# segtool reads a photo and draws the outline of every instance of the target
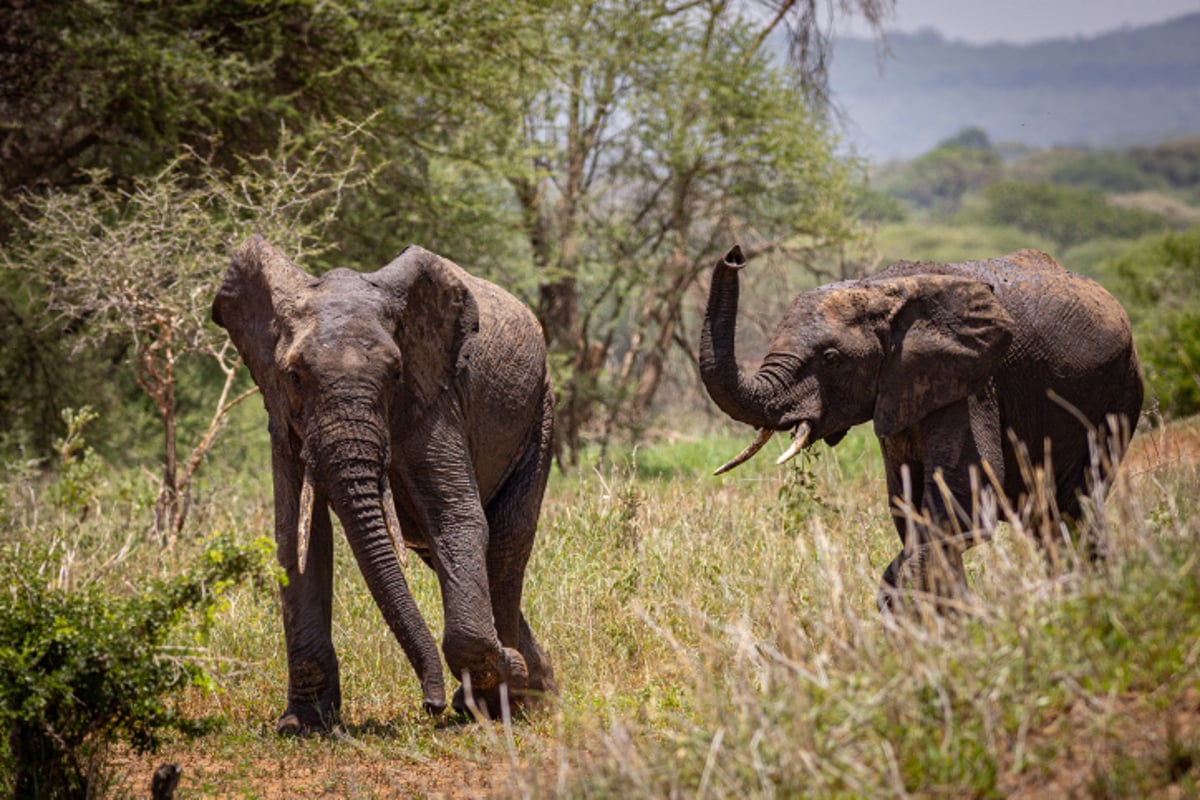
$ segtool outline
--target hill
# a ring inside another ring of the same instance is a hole
[[[1153,143],[1200,130],[1200,12],[1152,26],[1124,29],[1090,38],[1048,40],[1024,45],[1003,44],[975,45],[946,39],[933,31],[889,35],[882,55],[875,41],[843,37],[835,42],[830,77],[834,97],[849,119],[849,136],[864,154],[877,161],[914,157],[965,127],[980,127],[996,142],[1016,142],[1035,147],[1069,146],[1120,147]]]

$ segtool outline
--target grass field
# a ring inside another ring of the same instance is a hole
[[[333,633],[342,666],[344,734],[280,740],[272,731],[286,688],[282,628],[274,595],[246,588],[231,595],[206,642],[180,642],[210,660],[218,676],[211,688],[189,690],[180,702],[191,716],[220,715],[219,729],[197,740],[174,739],[151,756],[112,747],[107,754],[111,796],[144,796],[155,765],[169,760],[183,766],[179,797],[933,797],[1182,797],[1200,789],[1200,419],[1143,434],[1106,508],[1112,557],[1098,570],[1051,570],[1028,536],[1003,523],[993,526],[994,541],[967,554],[974,601],[960,618],[917,624],[880,616],[874,605],[878,577],[899,546],[885,507],[877,446],[864,425],[834,451],[821,446],[790,468],[777,468],[767,453],[724,477],[709,474],[746,443],[730,435],[663,440],[622,456],[612,466],[553,475],[526,587],[526,614],[555,662],[561,697],[509,726],[424,716],[416,679],[368,595],[343,539],[338,540]],[[168,555],[142,542],[148,486],[145,476],[99,471],[93,477],[95,498],[85,522],[55,521],[44,510],[37,524],[62,536],[72,570],[108,558],[108,576],[131,582],[180,569],[199,544],[183,541]],[[271,529],[269,474],[265,462],[232,476],[215,463],[195,527],[250,539]],[[440,603],[432,574],[414,560],[408,577],[436,637],[440,637]],[[29,480],[9,486],[6,519],[26,521],[49,489]]]

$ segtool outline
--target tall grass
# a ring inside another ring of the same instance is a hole
[[[1200,557],[1200,476],[1194,462],[1142,463],[1122,474],[1105,509],[1110,558],[1097,568],[1052,569],[1029,536],[1007,524],[990,523],[993,540],[966,555],[973,600],[958,618],[915,621],[881,616],[874,606],[878,577],[900,547],[884,499],[882,467],[868,430],[855,431],[835,451],[822,448],[794,468],[776,468],[768,452],[719,479],[709,473],[745,443],[728,435],[663,443],[622,455],[606,467],[553,475],[525,591],[526,614],[554,661],[562,696],[513,724],[466,724],[422,715],[418,682],[372,603],[343,539],[338,536],[333,637],[341,660],[346,730],[342,737],[280,740],[271,731],[287,686],[278,603],[250,591],[233,593],[213,623],[206,652],[222,661],[215,687],[187,692],[180,707],[198,716],[219,712],[226,725],[197,743],[174,742],[156,759],[119,758],[117,793],[140,793],[158,759],[181,762],[183,789],[195,795],[301,796],[321,792],[342,796],[714,797],[1091,796],[1140,796],[1175,785],[1185,794],[1200,791]],[[214,474],[200,522],[250,538],[271,529],[269,476],[261,464],[249,473]],[[440,594],[431,573],[414,560],[408,579],[436,638],[440,636]]]

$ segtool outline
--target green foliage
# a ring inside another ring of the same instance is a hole
[[[1026,232],[1046,237],[1064,249],[1098,237],[1135,238],[1144,234],[1161,231],[1167,228],[1166,220],[1159,215],[1136,209],[1119,208],[1110,204],[1098,191],[1024,181],[1007,180],[990,184],[982,191],[984,206],[980,213],[987,224],[1015,226]]]
[[[0,161],[0,184],[6,196],[37,185],[65,186],[77,183],[84,169],[106,169],[119,182],[164,169],[188,146],[213,154],[222,166],[233,167],[235,156],[272,150],[283,126],[306,131],[311,123],[342,116],[366,117],[373,55],[364,42],[363,25],[379,22],[369,16],[373,5],[355,1],[266,3],[250,0],[156,3],[69,0],[65,2],[15,4],[5,11],[5,29],[16,57],[5,63],[8,71],[2,109],[7,122],[0,131],[3,152],[17,155]]]
[[[6,760],[11,768],[10,790],[19,797],[83,797],[87,791],[90,753],[107,744],[124,741],[141,750],[156,748],[163,731],[172,729],[195,734],[209,727],[181,716],[171,709],[165,699],[206,678],[199,661],[190,660],[186,649],[166,647],[170,635],[195,611],[203,614],[218,606],[226,590],[249,577],[265,578],[274,546],[263,540],[246,547],[220,536],[209,543],[200,561],[187,575],[154,583],[135,595],[91,585],[73,589],[53,585],[61,560],[47,545],[5,546],[0,552],[0,572],[8,588],[0,596],[0,722],[8,732]]]
[[[1093,190],[1106,193],[1128,193],[1165,188],[1166,184],[1162,179],[1144,170],[1132,155],[1133,151],[1104,150],[1098,151],[1058,148],[1036,152],[1011,165],[1010,172],[1012,177],[1035,182],[1044,182]]]
[[[942,214],[957,211],[965,194],[978,189],[1000,178],[1002,174],[1002,163],[999,155],[991,147],[980,147],[972,137],[966,135],[965,144],[955,140],[944,143],[903,166],[885,185],[889,192],[922,208],[928,208]]]
[[[1163,412],[1172,416],[1183,416],[1200,412],[1200,226],[1184,232],[1172,232],[1145,242],[1112,261],[1106,268],[1119,277],[1118,292],[1124,301],[1134,324],[1135,338],[1145,371],[1150,395],[1156,398]]]
[[[905,221],[908,215],[904,203],[898,198],[891,194],[871,188],[865,184],[853,193],[853,213],[857,219],[867,222],[882,223],[901,223]]]
[[[262,539],[243,546],[226,534],[211,538],[190,570],[173,578],[153,580],[131,592],[124,580],[82,579],[72,562],[80,555],[66,539],[67,531],[33,517],[35,527],[17,527],[0,552],[0,656],[0,725],[8,732],[0,762],[6,766],[4,787],[17,797],[84,797],[96,792],[97,759],[107,745],[124,741],[139,750],[154,749],[167,729],[193,734],[209,730],[209,723],[189,719],[173,710],[168,701],[190,685],[202,685],[208,680],[205,663],[194,658],[197,644],[229,590],[249,578],[268,583],[274,574],[272,542]],[[90,412],[70,416],[68,438],[61,443],[63,470],[47,492],[52,507],[78,520],[97,490],[98,463],[78,435]],[[170,644],[184,626],[192,628],[191,645]],[[95,556],[102,562],[113,556],[102,553]]]
[[[1174,188],[1187,192],[1193,202],[1200,202],[1200,136],[1189,136],[1171,140],[1149,148],[1133,148],[1128,155],[1143,172],[1161,179]]]
[[[953,223],[947,222],[928,224],[907,223],[880,226],[873,243],[884,265],[899,260],[921,259],[942,262],[950,262],[989,258],[1028,247],[1049,251],[1053,249],[1052,242],[1013,227],[985,225],[956,218]]]
[[[86,408],[63,413],[67,434],[56,443],[57,458],[51,475],[41,475],[34,463],[7,464],[0,513],[6,539],[0,547],[0,685],[0,777],[0,790],[17,797],[90,798],[102,790],[106,747],[123,742],[140,751],[154,749],[168,730],[194,734],[210,730],[212,720],[196,720],[176,710],[173,703],[188,686],[208,687],[212,668],[220,664],[203,651],[205,639],[231,590],[250,579],[259,588],[277,582],[273,543],[263,537],[245,545],[226,533],[212,534],[177,574],[163,576],[137,559],[144,552],[133,530],[149,508],[127,478],[113,479],[113,470],[86,443],[83,432],[96,413]]]

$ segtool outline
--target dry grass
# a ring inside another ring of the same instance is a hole
[[[508,727],[428,720],[421,712],[417,682],[365,590],[343,541],[339,543],[334,632],[343,670],[346,734],[281,741],[271,731],[286,688],[280,616],[274,599],[247,591],[233,596],[206,648],[221,666],[215,690],[188,694],[183,703],[195,715],[218,713],[226,720],[222,730],[194,742],[176,741],[154,756],[113,753],[114,796],[143,795],[154,764],[176,760],[184,769],[180,797],[631,797],[1176,796],[1200,792],[1200,668],[1200,518],[1199,423],[1144,437],[1106,508],[1112,558],[1097,570],[1051,571],[1027,535],[993,522],[995,541],[967,554],[974,601],[957,621],[910,622],[881,618],[874,606],[877,577],[899,547],[882,499],[882,472],[868,431],[857,431],[842,445],[792,470],[775,468],[766,454],[722,479],[707,474],[743,444],[725,437],[648,447],[613,468],[554,477],[526,587],[529,617],[555,662],[562,694],[557,702]],[[256,535],[269,530],[269,489],[258,476],[221,491],[204,524]],[[441,619],[436,582],[417,564],[409,578],[437,637]]]

